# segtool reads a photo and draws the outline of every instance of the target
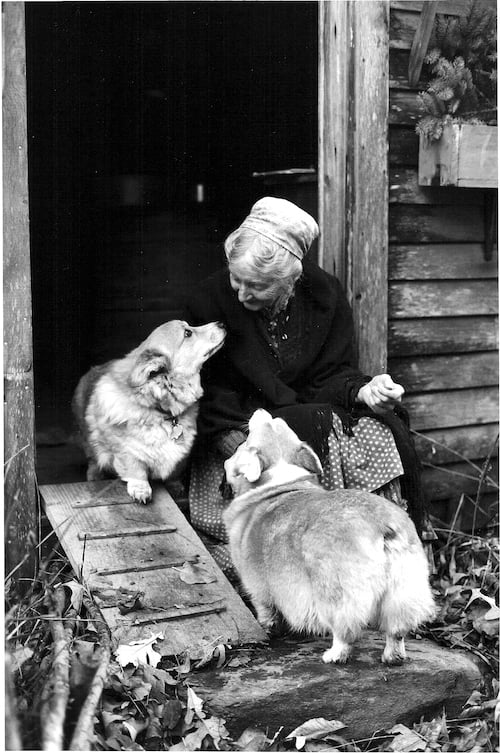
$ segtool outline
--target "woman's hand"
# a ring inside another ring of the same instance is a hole
[[[396,403],[401,401],[404,390],[402,386],[394,382],[389,374],[382,374],[374,377],[360,389],[357,396],[357,400],[363,402],[376,413],[381,414],[393,410]]]

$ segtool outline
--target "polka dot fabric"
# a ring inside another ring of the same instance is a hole
[[[404,473],[393,435],[389,428],[370,418],[362,417],[353,428],[353,436],[349,436],[343,432],[342,423],[337,415],[333,414],[332,428],[328,440],[328,460],[325,464],[324,472],[321,482],[325,489],[354,488],[373,492]]]
[[[398,477],[403,474],[402,463],[392,433],[388,427],[370,418],[362,417],[353,428],[353,435],[349,436],[343,432],[342,423],[337,415],[333,414],[332,428],[328,440],[328,457],[325,463],[321,483],[325,489],[355,488],[370,491],[376,491],[397,504],[404,507],[404,502],[401,498]],[[221,490],[224,474],[222,455],[208,451],[197,455],[192,458],[189,492],[190,523],[197,529],[215,560],[230,579],[234,579],[235,575],[228,549],[228,536],[221,516],[229,502],[222,498]]]

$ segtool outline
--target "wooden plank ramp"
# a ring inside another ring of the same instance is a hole
[[[117,644],[146,639],[153,634],[164,633],[161,649],[163,655],[177,654],[202,642],[215,640],[232,645],[267,641],[266,634],[213,559],[200,539],[165,488],[160,484],[154,485],[152,502],[147,505],[139,505],[130,499],[122,482],[117,480],[51,485],[42,485],[40,489],[47,516],[56,533],[77,576],[88,586],[106,621]]]

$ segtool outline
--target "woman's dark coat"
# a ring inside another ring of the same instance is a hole
[[[352,313],[339,281],[313,263],[305,261],[302,276],[297,283],[295,293],[298,305],[302,305],[305,313],[302,349],[298,357],[288,369],[281,370],[256,320],[256,314],[244,308],[230,284],[228,269],[223,269],[202,282],[187,303],[185,317],[190,324],[196,325],[214,321],[223,322],[227,329],[227,337],[223,348],[205,364],[202,375],[205,394],[201,401],[198,427],[200,440],[209,442],[225,431],[245,428],[255,408],[266,408],[274,415],[283,417],[302,439],[312,445],[322,457],[331,424],[331,409],[340,416],[346,430],[360,415],[367,415],[387,423],[393,431],[404,466],[406,454],[411,454],[411,465],[415,467],[416,457],[405,444],[411,445],[407,429],[392,411],[389,416],[377,416],[364,404],[355,404],[355,398],[361,386],[369,381],[371,377],[362,374],[356,366],[353,349],[353,326]]]

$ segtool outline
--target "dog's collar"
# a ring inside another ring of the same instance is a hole
[[[171,411],[167,411],[162,408],[158,405],[157,409],[164,417],[165,421],[171,422],[171,429],[167,431],[170,438],[176,440],[183,435],[183,429],[182,425],[178,422],[178,417],[172,415]]]

